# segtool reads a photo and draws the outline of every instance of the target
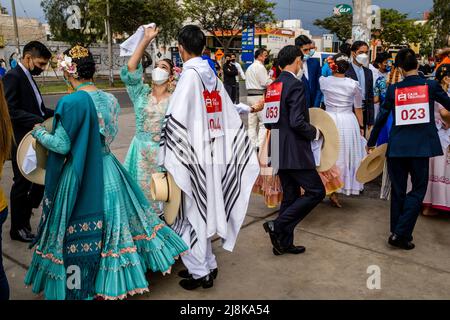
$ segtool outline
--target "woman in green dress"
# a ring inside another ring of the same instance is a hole
[[[91,299],[96,297],[106,299],[123,299],[130,295],[148,292],[148,283],[145,276],[147,270],[168,273],[178,256],[188,249],[186,244],[156,216],[139,187],[110,151],[110,145],[118,133],[118,116],[120,109],[117,99],[112,95],[97,89],[92,81],[95,70],[95,63],[91,53],[85,48],[76,45],[58,60],[67,81],[76,92],[61,99],[56,109],[52,133],[37,125],[32,135],[49,150],[46,174],[46,185],[42,217],[32,262],[25,279],[26,285],[33,285],[33,293],[43,292],[46,299]]]
[[[151,87],[143,82],[143,68],[140,62],[146,49],[158,33],[158,29],[152,28],[147,28],[143,39],[131,57],[127,65],[122,68],[121,73],[121,79],[126,84],[127,90],[134,107],[136,123],[136,132],[131,144],[124,163],[124,166],[142,189],[148,200],[151,200],[150,193],[151,175],[162,170],[157,163],[161,131],[166,112],[171,94],[170,89],[173,80],[174,68],[172,61],[168,59],[164,59],[157,62],[156,67],[152,72],[152,83]],[[161,203],[150,201],[155,214],[162,215]]]

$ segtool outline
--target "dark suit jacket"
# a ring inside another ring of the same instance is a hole
[[[305,91],[305,84],[289,72],[282,72],[275,82],[282,82],[283,86],[280,105],[281,110],[279,122],[275,124],[269,124],[265,127],[271,130],[271,148],[272,166],[281,169],[315,169],[316,167],[314,158],[311,147],[311,141],[316,138],[316,128],[309,123],[309,112],[306,100]],[[278,149],[278,153],[273,151]]]
[[[320,89],[319,80],[321,76],[321,70],[320,63],[317,59],[311,58],[306,61],[308,68],[308,75],[309,79],[308,80],[304,74],[301,80],[305,83],[307,91],[308,107],[320,107],[322,100],[323,95]]]
[[[230,85],[232,85],[236,84],[236,75],[237,77],[239,73],[237,68],[235,65],[230,62],[226,62],[223,66],[224,79],[224,83]]]
[[[373,74],[371,70],[365,67],[363,67],[364,72],[365,76],[365,89],[366,95],[362,98],[365,100],[365,104],[363,107],[364,113],[364,117],[366,124],[370,125],[374,125],[374,101],[373,78]],[[352,78],[353,80],[358,81],[358,78],[352,64],[350,64],[350,67],[346,73],[346,77]]]
[[[423,79],[419,76],[409,76],[403,81],[390,86],[388,89],[385,101],[382,105],[370,138],[368,142],[369,147],[375,146],[379,134],[387,120],[391,112],[393,112],[394,121],[389,137],[387,157],[435,157],[443,154],[435,123],[434,110],[435,100],[441,104],[448,110],[450,110],[450,98],[442,88],[436,81]],[[430,123],[422,124],[399,126],[395,126],[395,89],[399,88],[422,85],[427,84],[429,88],[429,101]]]
[[[43,117],[33,89],[26,75],[19,65],[15,68],[10,70],[3,79],[5,91],[5,95],[8,105],[15,136],[16,142],[18,145],[25,134],[32,130],[35,124],[43,122],[46,119],[53,116],[53,110],[47,109],[43,102],[41,107],[45,114]]]

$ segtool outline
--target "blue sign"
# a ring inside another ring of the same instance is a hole
[[[242,33],[242,54],[241,59],[245,64],[245,69],[247,69],[254,61],[254,52],[255,46],[254,42],[255,36],[255,30],[254,26],[250,26],[246,28],[245,28]]]

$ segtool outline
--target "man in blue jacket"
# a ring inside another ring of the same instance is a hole
[[[315,51],[315,46],[312,41],[308,37],[304,35],[299,35],[295,40],[295,45],[302,51],[303,55],[303,73],[299,75],[299,79],[305,83],[306,88],[307,106],[310,107],[320,107],[322,100],[322,93],[320,89],[319,80],[322,72],[319,60],[313,58]]]
[[[447,94],[436,81],[421,78],[418,73],[419,64],[413,49],[401,49],[396,57],[396,63],[404,77],[404,81],[390,86],[387,92],[386,99],[381,108],[368,143],[369,152],[375,146],[380,132],[392,112],[394,120],[388,143],[387,158],[388,170],[392,185],[391,208],[391,235],[389,239],[389,244],[407,250],[414,249],[413,239],[412,235],[427,189],[429,174],[429,158],[439,156],[443,154],[435,124],[434,111],[435,100],[443,105],[445,109],[450,110],[450,99]],[[411,175],[412,190],[406,194],[408,175]]]

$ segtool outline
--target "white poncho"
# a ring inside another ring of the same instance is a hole
[[[173,227],[179,234],[183,234],[187,220],[192,227],[190,249],[190,253],[201,260],[205,256],[207,240],[217,234],[223,239],[223,248],[231,252],[234,247],[247,210],[252,188],[259,173],[259,166],[256,154],[252,147],[243,123],[233,103],[226,92],[222,83],[215,75],[208,63],[200,58],[194,58],[184,63],[182,75],[171,98],[166,116],[161,142],[159,161],[172,176],[183,192],[183,200],[179,216]],[[203,95],[204,87],[209,91],[218,90],[222,101],[222,128],[225,135],[212,139],[208,126],[206,107]]]

